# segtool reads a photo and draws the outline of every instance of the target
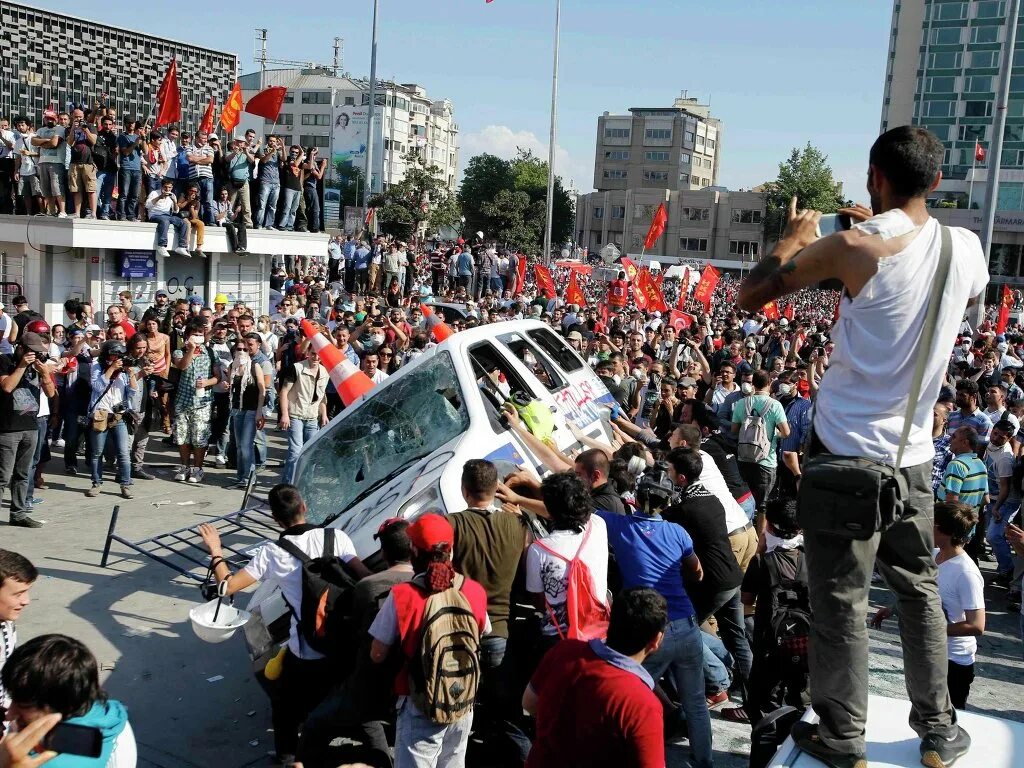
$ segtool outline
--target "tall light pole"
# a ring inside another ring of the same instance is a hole
[[[544,238],[544,252],[542,256],[543,263],[549,263],[551,258],[555,171],[554,167],[556,139],[557,94],[558,76],[560,13],[560,0],[556,0],[556,10],[555,25],[550,119],[547,197],[546,202],[546,218]]]
[[[364,189],[363,204],[364,211],[368,206],[368,202],[372,194],[372,172],[374,137],[373,138],[376,91],[376,76],[379,0],[374,0],[373,7],[373,13],[371,47],[369,108],[368,112],[367,135],[367,141],[365,157],[365,176],[366,180]]]

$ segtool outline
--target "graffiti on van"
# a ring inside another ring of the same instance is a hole
[[[614,402],[614,398],[601,383],[590,380],[583,380],[577,384],[573,384],[561,390],[554,395],[556,401],[568,420],[582,429],[601,418],[601,407],[609,406]]]

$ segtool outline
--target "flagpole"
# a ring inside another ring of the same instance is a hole
[[[971,209],[973,194],[973,188],[975,179],[978,150],[977,149],[978,145],[976,141],[976,146],[973,157],[971,177],[969,187],[968,210]]]
[[[559,50],[560,26],[560,8],[561,0],[555,0],[556,7],[552,80],[552,91],[550,115],[548,174],[546,208],[546,221],[545,225],[543,262],[548,265],[551,261],[555,168],[554,167],[556,138],[557,96]]]
[[[375,110],[376,86],[377,47],[378,39],[378,20],[379,0],[373,0],[373,11],[371,47],[369,106],[367,128],[367,139],[365,159],[365,176],[367,180],[364,189],[363,203],[364,213],[369,208],[368,202],[372,194],[372,172],[374,137],[373,128]]]

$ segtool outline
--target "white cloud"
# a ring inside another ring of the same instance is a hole
[[[465,134],[461,137],[460,156],[461,164],[464,170],[470,158],[477,154],[488,153],[503,159],[510,159],[515,157],[519,148],[531,150],[534,154],[546,161],[548,153],[548,144],[534,133],[526,130],[516,131],[506,125],[489,125],[477,132]],[[593,158],[584,159],[574,157],[562,146],[556,144],[555,159],[555,170],[567,186],[571,180],[576,188],[585,191],[591,190],[593,183]]]

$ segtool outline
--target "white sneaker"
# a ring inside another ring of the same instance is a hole
[[[173,479],[180,482],[185,481],[189,474],[189,471],[187,467],[179,465],[176,469]]]
[[[185,248],[180,246],[173,249],[173,252],[178,255],[186,257],[191,258],[192,254]]]
[[[202,481],[204,477],[204,473],[203,469],[199,467],[194,467],[188,475],[187,482],[191,484],[197,484]]]
[[[168,250],[165,246],[157,246],[155,249],[156,254],[161,257],[166,258],[170,256],[170,252]]]
[[[223,468],[227,466],[227,461],[226,456],[222,455],[217,455],[215,458],[215,464],[218,469]]]
[[[64,439],[58,438],[52,442],[52,447],[57,448],[64,448],[66,444]]]
[[[57,218],[60,219],[65,219],[69,218],[68,214],[62,211],[57,214]]]

